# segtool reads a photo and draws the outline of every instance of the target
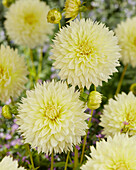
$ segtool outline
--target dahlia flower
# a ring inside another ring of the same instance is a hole
[[[136,58],[135,60],[136,54],[136,30],[135,32],[136,28],[136,17],[135,17],[131,19],[129,17],[126,21],[119,23],[115,31],[119,41],[119,44],[121,48],[121,52],[122,56],[121,57],[121,61],[122,61],[124,65],[129,64],[131,64],[133,68],[134,67],[136,66]]]
[[[13,158],[12,158],[9,156],[5,156],[0,163],[0,170],[25,170],[23,167],[19,167],[18,169],[18,163],[15,159],[13,162]]]
[[[112,136],[116,133],[120,132],[124,132],[124,133],[128,132],[129,135],[135,135],[136,133],[136,98],[133,94],[132,92],[129,92],[128,96],[126,93],[118,94],[117,98],[115,95],[115,101],[114,99],[110,99],[108,105],[105,105],[103,112],[103,115],[101,115],[101,121],[100,125],[105,128],[104,129],[103,134],[107,135],[106,136],[110,135]]]
[[[7,102],[5,101],[9,100],[10,96],[13,97],[18,97],[20,94],[25,88],[25,86],[24,86],[27,81],[26,75],[28,74],[24,59],[23,57],[19,57],[17,50],[14,50],[9,47],[10,46],[4,47],[3,44],[0,48],[0,100],[3,102]]]
[[[96,148],[95,150],[94,146],[90,147],[91,151],[90,156],[91,154],[91,158],[87,156],[88,160],[85,165],[84,165],[80,168],[83,170],[136,170],[136,151],[135,138],[133,137],[129,138],[128,135],[124,134],[117,134],[112,138],[109,136],[107,139],[107,141],[104,140],[96,143]]]
[[[83,19],[79,21],[78,20],[70,22],[70,26],[63,27],[57,35],[56,35],[52,51],[53,55],[50,57],[55,60],[54,65],[56,69],[60,69],[59,75],[62,80],[67,79],[68,83],[74,86],[78,85],[80,88],[85,86],[89,89],[91,84],[94,84],[95,86],[102,85],[102,80],[107,82],[111,75],[115,72],[117,72],[116,66],[120,66],[118,60],[120,56],[120,50],[117,44],[117,39],[114,35],[113,31],[109,31],[103,24],[95,22],[95,23],[88,19],[86,21]]]
[[[41,2],[40,0],[19,0],[12,4],[6,14],[5,28],[6,26],[7,33],[9,36],[16,44],[26,46],[30,48],[35,48],[35,47],[43,45],[44,43],[48,38],[48,36],[47,35],[52,33],[52,31],[53,25],[47,22],[47,15],[49,10],[50,10],[49,6],[46,5],[45,2]]]
[[[53,82],[45,82],[42,84],[37,84],[34,90],[27,91],[27,98],[22,98],[22,104],[19,104],[19,112],[17,124],[19,125],[20,132],[22,132],[25,139],[25,143],[30,143],[33,149],[37,146],[38,152],[43,152],[47,154],[52,152],[56,153],[60,153],[64,151],[72,150],[73,145],[79,144],[81,140],[81,136],[85,135],[85,130],[88,128],[85,120],[90,116],[84,113],[84,103],[79,100],[79,92],[74,92],[74,87],[68,88],[66,83],[61,82],[57,82],[51,81]]]

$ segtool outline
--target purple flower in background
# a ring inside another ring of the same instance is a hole
[[[11,146],[14,146],[18,144],[18,145],[22,145],[21,139],[16,139],[11,141]]]
[[[5,104],[8,105],[11,103],[11,99],[8,100],[8,102],[7,100]]]
[[[99,139],[104,137],[106,135],[100,134],[99,134],[95,136]]]
[[[129,125],[129,122],[124,121],[123,124],[125,125]]]
[[[29,164],[31,163],[27,160],[24,161],[27,162]]]
[[[25,155],[22,159],[23,163],[25,161],[27,157]]]
[[[17,130],[19,126],[17,124],[13,124],[11,128],[11,132],[13,133]]]
[[[38,83],[41,84],[42,84],[43,81],[40,79],[38,79]]]
[[[9,134],[6,134],[5,139],[7,140],[9,140],[13,137]]]
[[[1,132],[0,134],[0,138],[3,138],[4,137],[4,133]]]
[[[76,149],[80,150],[80,148],[77,144],[76,147]]]
[[[4,145],[8,150],[10,147],[10,145],[8,144],[4,144]]]

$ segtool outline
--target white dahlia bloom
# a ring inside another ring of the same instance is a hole
[[[78,145],[81,141],[81,136],[86,135],[85,130],[88,128],[85,120],[90,116],[84,113],[84,103],[79,100],[79,92],[74,92],[74,87],[68,88],[66,83],[61,82],[57,82],[51,81],[53,82],[46,82],[42,85],[38,83],[34,90],[27,91],[27,98],[22,98],[22,104],[19,104],[19,112],[17,124],[19,125],[20,132],[22,132],[25,139],[25,143],[31,144],[32,148],[38,147],[38,152],[43,152],[47,154],[52,152],[56,153],[60,153],[64,151],[72,150],[73,145]]]
[[[74,86],[78,85],[80,88],[86,86],[89,90],[90,84],[94,84],[95,86],[102,85],[102,80],[107,82],[110,77],[114,72],[117,72],[116,66],[120,66],[118,60],[120,56],[119,52],[120,50],[117,44],[117,39],[114,35],[113,31],[109,31],[109,29],[105,27],[102,23],[93,22],[89,19],[86,20],[82,19],[83,20],[78,20],[70,22],[70,26],[63,27],[60,31],[56,36],[54,41],[53,50],[52,48],[53,55],[50,57],[55,60],[54,65],[56,69],[60,69],[59,76],[63,79],[67,79],[68,83]]]
[[[85,165],[84,165],[80,168],[83,170],[136,170],[136,147],[135,143],[136,139],[133,137],[129,138],[128,135],[122,134],[117,134],[112,138],[109,136],[107,139],[107,141],[104,140],[96,143],[96,148],[95,150],[94,146],[90,147],[91,151],[90,156],[91,154],[91,157],[87,157],[88,159],[88,160]]]
[[[49,10],[50,10],[49,6],[46,5],[45,2],[41,2],[40,0],[19,0],[12,4],[6,14],[5,28],[6,26],[7,33],[9,36],[16,44],[26,46],[30,48],[35,48],[35,47],[43,45],[46,40],[48,40],[48,34],[52,34],[53,25],[47,22],[47,15]]]
[[[128,132],[129,135],[136,135],[136,98],[131,91],[128,95],[124,93],[118,94],[117,98],[115,95],[115,101],[114,99],[110,99],[108,105],[105,105],[103,112],[103,115],[101,115],[101,120],[100,124],[103,128],[104,126],[103,134],[107,135],[106,136],[110,135],[112,136],[116,133],[120,132],[124,132],[124,133]]]
[[[131,64],[134,68],[136,65],[136,30],[135,32],[136,28],[136,17],[135,17],[131,19],[129,18],[125,21],[120,23],[120,24],[117,25],[117,27],[115,31],[119,41],[119,45],[121,48],[121,54],[122,54],[121,58],[120,58],[124,65],[129,64]]]
[[[27,81],[28,80],[26,76],[27,76],[28,72],[27,71],[27,66],[26,68],[24,57],[19,57],[17,50],[14,50],[9,47],[10,46],[4,47],[3,44],[0,48],[0,100],[3,102],[7,102],[5,101],[9,100],[10,96],[13,97],[19,97],[20,93],[25,89],[25,86],[24,86]]]
[[[18,163],[15,159],[13,162],[13,158],[12,158],[9,156],[5,156],[0,163],[0,170],[25,170],[23,167],[19,167],[18,169]]]

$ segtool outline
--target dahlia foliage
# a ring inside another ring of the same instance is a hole
[[[85,2],[80,0],[51,1],[39,0],[3,0],[0,4],[0,153],[0,170],[51,169],[62,170],[60,169],[103,170],[136,170],[136,95],[136,37],[136,20],[135,11],[130,13],[133,17],[126,18],[126,10],[122,10],[121,5],[128,4],[116,1],[112,4],[106,1],[98,1],[94,0]],[[132,1],[127,2],[132,5]],[[112,8],[116,5],[115,9]]]

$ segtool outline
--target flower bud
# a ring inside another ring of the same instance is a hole
[[[65,16],[66,18],[70,18],[75,19],[77,16],[78,15],[81,4],[81,1],[79,0],[66,0],[65,5],[65,10],[64,8],[65,12]]]
[[[11,119],[12,117],[11,110],[10,112],[10,107],[7,105],[6,105],[2,107],[2,115],[7,119]]]
[[[136,96],[136,83],[132,84],[130,87],[130,91],[132,91],[134,95],[135,94]]]
[[[62,17],[61,13],[56,9],[53,9],[49,11],[47,17],[47,21],[50,23],[58,24],[60,21]]]
[[[93,92],[90,92],[88,99],[88,100],[87,104],[88,108],[93,109],[93,110],[99,108],[102,100],[102,96],[99,92],[95,91],[91,91]]]
[[[2,2],[3,6],[8,7],[6,8],[10,7],[10,5],[15,1],[13,0],[3,0]]]

